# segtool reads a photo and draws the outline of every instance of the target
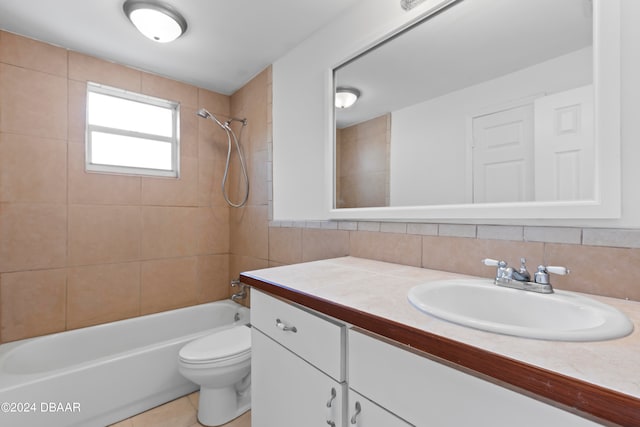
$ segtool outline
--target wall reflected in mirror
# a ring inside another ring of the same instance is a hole
[[[334,70],[334,85],[358,88],[361,97],[350,109],[336,109],[335,172],[335,207],[342,208],[572,200],[592,200],[595,196],[595,155],[593,93],[593,42],[592,5],[590,0],[465,0],[457,2]]]

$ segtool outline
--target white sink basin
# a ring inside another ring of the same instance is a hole
[[[466,326],[487,331],[522,337],[563,341],[596,341],[623,337],[633,331],[633,325],[626,315],[615,308],[585,296],[570,292],[557,290],[552,294],[541,294],[497,286],[490,279],[457,279],[423,283],[410,289],[408,296],[410,303],[421,311],[445,320]]]

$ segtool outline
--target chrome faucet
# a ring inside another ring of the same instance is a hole
[[[247,296],[247,290],[248,286],[240,281],[239,279],[235,279],[231,281],[231,286],[234,287],[238,287],[240,288],[238,292],[234,293],[231,297],[232,301],[236,302],[241,299],[245,299]]]
[[[494,281],[495,285],[540,293],[554,293],[553,288],[550,282],[549,273],[561,275],[569,274],[570,270],[565,267],[557,266],[538,266],[537,270],[531,282],[531,276],[526,267],[526,262],[525,258],[521,258],[520,270],[516,271],[505,262],[492,259],[486,259],[482,260],[484,265],[497,267],[496,276]]]

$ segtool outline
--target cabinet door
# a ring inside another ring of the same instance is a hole
[[[479,378],[358,332],[350,330],[348,342],[349,366],[349,387],[367,397],[379,405],[417,426],[458,427],[462,426],[493,427],[539,427],[543,426],[582,427],[594,427],[599,425],[589,420]]]
[[[337,382],[256,329],[252,327],[252,427],[275,427],[328,426],[343,427],[344,413],[345,385]]]
[[[348,404],[347,425],[354,427],[411,427],[412,425],[397,417],[356,392],[350,389],[348,393]]]

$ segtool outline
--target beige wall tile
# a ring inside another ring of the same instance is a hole
[[[0,64],[0,124],[0,131],[63,140],[67,139],[67,79],[49,74],[8,65]]]
[[[196,108],[181,105],[180,110],[180,150],[181,156],[194,157],[198,157],[198,127],[199,121],[204,120],[196,115]]]
[[[344,230],[325,230],[304,228],[302,235],[302,259],[304,262],[345,256],[349,254],[349,232]]]
[[[198,251],[198,238],[200,231],[198,227],[199,209],[188,207],[142,207],[142,259],[149,259],[196,255]]]
[[[235,209],[230,212],[230,230],[231,236],[230,248],[232,253],[258,258],[268,259],[268,253],[269,249],[268,242],[269,238],[268,215],[267,206],[249,206],[239,209]]]
[[[360,257],[415,266],[420,266],[422,250],[420,236],[415,235],[388,233],[381,233],[362,231],[355,231],[350,233],[350,255]]]
[[[47,270],[5,273],[0,276],[0,300],[1,304],[0,315],[0,341],[5,342],[62,331],[65,329],[65,314],[66,272],[63,268],[55,270]]]
[[[85,144],[71,143],[68,146],[68,157],[69,203],[76,204],[104,204],[137,205],[141,204],[141,177],[99,173],[85,171]]]
[[[264,71],[231,96],[231,112],[234,117],[247,118],[248,124],[244,129],[237,123],[234,124],[234,129],[238,134],[242,128],[242,135],[243,145],[251,152],[266,150],[266,144],[270,139],[268,135],[270,129],[267,124],[269,115],[268,112],[269,105],[266,99],[269,93],[266,82],[267,73]]]
[[[299,228],[285,228],[269,227],[269,259],[284,264],[290,264],[302,262],[303,258],[302,233],[303,229]]]
[[[269,264],[268,260],[232,254],[230,257],[230,278],[238,278],[242,272],[266,268],[268,268]]]
[[[223,254],[221,255],[210,255],[197,257],[198,302],[201,303],[216,301],[228,298],[231,292],[229,269],[229,254]]]
[[[66,263],[67,221],[67,207],[64,205],[12,203],[14,204],[0,204],[0,268],[2,272],[34,269],[64,267]]]
[[[198,106],[198,88],[194,86],[149,73],[142,73],[141,78],[142,86],[141,93],[168,100],[178,102],[182,105],[196,109],[201,107]]]
[[[250,184],[250,189],[248,203],[252,205],[266,205],[268,201],[267,175],[268,155],[267,149],[252,152],[250,156],[247,156],[249,164],[248,169]],[[238,177],[239,185],[237,183],[236,200],[241,200],[245,193],[244,180]],[[236,177],[240,176],[238,163],[235,164]]]
[[[640,286],[637,279],[640,275],[640,249],[632,248],[606,248],[594,246],[587,246],[560,244],[545,244],[545,265],[558,265],[567,267],[572,271],[566,276],[551,275],[551,282],[555,288],[635,300],[640,302]]]
[[[495,240],[485,240],[472,238],[423,236],[423,254],[422,267],[490,278],[495,277],[495,267],[488,267],[481,263],[481,259],[490,258],[507,261],[512,267],[519,267],[521,256],[526,258],[529,271],[532,275],[537,267],[543,260],[544,247],[542,243]]]
[[[81,143],[84,144],[86,137],[86,103],[87,85],[85,81],[81,82],[72,80],[68,80],[68,136],[69,142]]]
[[[215,114],[229,115],[230,111],[230,98],[229,96],[218,93],[204,89],[198,88],[198,109],[203,108],[207,109],[210,113]]]
[[[133,261],[140,259],[141,224],[141,207],[129,206],[69,205],[69,265],[76,266],[94,264]]]
[[[141,315],[197,304],[199,295],[199,287],[197,275],[197,257],[177,258],[142,262],[141,285]]]
[[[180,178],[142,177],[142,204],[148,205],[169,206],[198,206],[198,159],[194,157],[181,157],[181,163]]]
[[[53,140],[14,134],[0,133],[0,201],[11,202],[67,203],[67,148],[66,141]]]
[[[198,243],[198,254],[220,254],[229,252],[230,243],[229,222],[229,207],[203,207],[198,209],[198,223],[197,227]]]
[[[69,50],[69,79],[84,82],[91,82],[103,84],[123,89],[137,92],[141,92],[141,72],[132,68],[106,61],[93,57],[75,52]]]
[[[132,317],[139,315],[140,305],[140,263],[133,263],[97,265],[93,266],[70,268],[68,272],[67,297],[67,329],[73,329]]]
[[[222,197],[220,187],[220,182],[222,178],[222,169],[215,168],[217,162],[212,159],[205,159],[199,156],[198,167],[198,201],[200,206],[221,206]]]
[[[67,77],[67,51],[65,49],[31,39],[4,31],[0,31],[0,62],[9,64],[33,70],[58,75],[63,77]]]
[[[228,150],[228,140],[226,132],[224,130],[211,120],[199,118],[198,123],[198,154],[201,159],[216,159],[223,164],[224,166]],[[220,117],[221,121],[223,118],[221,115]]]

